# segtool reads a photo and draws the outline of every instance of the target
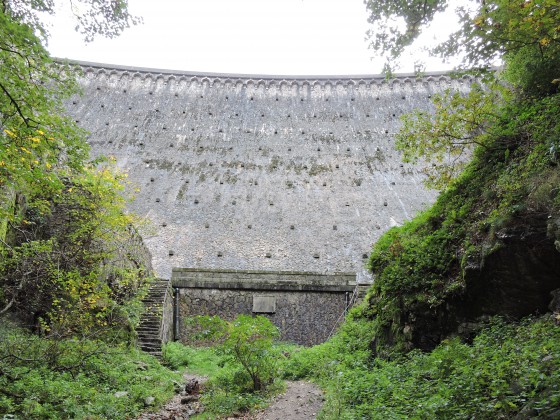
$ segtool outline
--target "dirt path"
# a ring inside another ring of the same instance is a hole
[[[310,420],[315,419],[323,404],[324,399],[322,391],[314,384],[304,381],[291,382],[286,381],[287,388],[285,392],[277,396],[268,408],[260,412],[246,415],[242,417],[231,417],[226,420],[238,420],[242,419],[251,420]],[[187,420],[201,409],[195,392],[183,391],[171,399],[158,413],[145,413],[139,416],[136,420]],[[194,375],[184,374],[184,380],[186,384],[196,380],[201,385],[206,378]]]
[[[183,376],[183,380],[186,386],[183,386],[181,392],[177,394],[169,401],[165,405],[162,409],[155,413],[144,413],[137,418],[137,420],[187,420],[193,415],[200,411],[201,407],[198,401],[198,387],[195,389],[184,389],[189,387],[189,384],[195,384],[193,383],[203,384],[207,379],[206,377],[185,373]]]
[[[323,404],[324,399],[323,393],[316,385],[309,382],[303,381],[292,382],[288,381],[286,392],[276,397],[272,404],[263,412],[256,415],[255,420],[306,420],[315,419]]]

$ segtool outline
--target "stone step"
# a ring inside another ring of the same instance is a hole
[[[161,352],[161,345],[142,345],[140,346],[141,350],[148,352],[155,351]]]
[[[136,329],[138,333],[143,332],[150,332],[157,333],[159,332],[159,328],[158,327],[146,326],[140,326]]]
[[[138,324],[138,328],[144,327],[153,328],[159,328],[161,324],[161,321],[159,320],[146,320],[144,321],[140,321],[140,324]]]
[[[159,331],[138,331],[138,335],[139,339],[149,338],[156,337],[159,339]]]
[[[145,311],[141,318],[137,328],[138,340],[138,344],[141,350],[161,358],[162,341],[159,335],[162,321],[161,316],[164,298],[168,290],[169,281],[155,281],[150,287],[147,294],[142,301],[145,307]]]
[[[157,343],[155,344],[161,345],[161,338],[158,337],[160,336],[154,335],[151,336],[139,337],[139,342],[142,344],[152,344]]]
[[[137,331],[144,331],[148,330],[153,331],[159,331],[160,327],[160,324],[154,324],[142,323],[137,327]]]
[[[148,331],[150,332],[138,332],[138,336],[139,340],[156,338],[159,339],[159,333],[158,331],[154,332],[152,331]]]

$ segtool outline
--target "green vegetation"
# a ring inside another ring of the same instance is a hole
[[[362,316],[371,320],[375,338],[372,345],[376,354],[387,358],[418,347],[428,350],[449,334],[457,331],[462,323],[470,323],[489,314],[520,315],[546,309],[546,302],[516,312],[497,299],[492,308],[479,297],[493,288],[513,288],[499,275],[483,269],[501,260],[505,268],[508,258],[527,274],[519,282],[529,282],[532,275],[545,281],[543,300],[554,287],[554,274],[538,271],[545,263],[532,263],[528,256],[537,243],[543,257],[553,251],[559,239],[557,224],[560,206],[558,154],[560,129],[557,119],[560,108],[557,74],[560,57],[560,24],[557,0],[519,3],[498,0],[456,9],[462,25],[447,41],[433,48],[432,52],[447,57],[460,53],[464,54],[464,66],[469,69],[488,66],[493,59],[500,58],[504,61],[504,70],[485,74],[481,85],[474,85],[468,94],[447,91],[434,97],[435,114],[417,112],[403,117],[403,126],[397,137],[397,145],[408,162],[428,161],[428,183],[444,190],[433,207],[401,227],[391,229],[374,246],[368,264],[376,281],[368,296]],[[371,20],[385,30],[374,34],[374,45],[382,51],[397,55],[418,36],[422,28],[431,21],[436,13],[448,7],[447,2],[436,0],[419,6],[418,2],[380,2],[372,0],[368,4],[372,12]],[[532,240],[525,240],[526,260],[506,248],[516,238],[530,236]],[[396,18],[402,18],[406,25],[396,28],[389,23]],[[476,326],[467,332],[465,336],[476,333]]]
[[[49,33],[40,20],[41,13],[54,13],[55,2],[38,0],[32,2],[2,1],[0,11],[0,180],[0,358],[0,415],[9,418],[127,418],[152,405],[159,405],[171,396],[178,375],[161,366],[157,360],[134,349],[135,327],[142,309],[140,300],[150,281],[149,270],[142,258],[141,242],[133,227],[134,218],[124,212],[123,184],[126,176],[115,169],[110,161],[90,161],[84,131],[64,115],[64,101],[77,92],[76,74],[70,65],[53,62],[44,47]],[[114,36],[139,20],[129,15],[126,1],[101,2],[82,0],[73,5],[78,30],[89,42],[95,35]],[[14,326],[8,319],[18,320]]]
[[[327,391],[327,401],[319,419],[376,419],[441,418],[449,419],[482,418],[487,419],[512,418],[519,414],[523,418],[556,418],[560,410],[560,328],[551,316],[538,319],[528,319],[518,324],[506,323],[496,318],[469,345],[456,338],[446,340],[430,353],[414,351],[390,361],[372,357],[369,345],[372,336],[370,325],[362,318],[354,319],[352,313],[339,333],[327,343],[293,353],[286,370],[290,378],[313,378]]]
[[[253,317],[241,314],[235,320],[228,322],[217,317],[199,316],[186,320],[189,336],[194,338],[196,344],[203,344],[210,347],[189,347],[178,344],[167,344],[163,357],[176,365],[181,363],[186,366],[188,371],[210,377],[201,400],[205,408],[204,418],[211,418],[250,411],[265,406],[269,398],[283,389],[283,385],[280,381],[286,361],[286,356],[295,346],[277,343],[278,331],[268,318],[261,316]]]
[[[40,13],[54,13],[54,3],[50,1],[21,2],[17,1],[4,1],[0,10],[0,157],[0,195],[4,198],[0,203],[0,316],[14,310],[29,325],[44,334],[60,337],[90,336],[91,332],[102,330],[114,336],[114,328],[131,332],[139,309],[139,293],[148,281],[148,273],[131,245],[135,237],[132,217],[124,213],[124,200],[121,194],[124,175],[114,170],[109,163],[90,162],[84,132],[64,114],[64,100],[77,92],[76,75],[70,65],[53,62],[44,47],[48,34],[40,19]],[[76,26],[88,41],[95,35],[114,36],[138,20],[128,14],[126,1],[118,1],[106,8],[96,1],[82,0]]]
[[[461,302],[468,292],[466,270],[473,267],[482,267],[487,259],[504,245],[499,233],[508,228],[520,228],[531,225],[532,221],[546,211],[554,221],[560,207],[560,194],[556,182],[560,174],[556,159],[558,128],[554,117],[560,110],[560,96],[551,96],[538,101],[515,104],[503,110],[499,121],[493,125],[493,138],[486,140],[486,147],[480,147],[464,172],[442,193],[433,207],[401,227],[391,229],[375,244],[368,263],[376,278],[375,284],[368,296],[369,304],[367,316],[374,317],[379,344],[385,339],[401,345],[400,350],[410,349],[410,329],[405,324],[413,325],[415,317],[428,313],[434,314],[448,312],[447,306],[454,300]],[[555,242],[555,233],[551,229],[548,240]]]
[[[153,357],[132,348],[107,344],[99,340],[90,340],[86,338],[62,339],[47,337],[39,337],[21,329],[3,325],[0,330],[0,414],[12,414],[21,419],[109,418],[113,419],[128,418],[146,409],[146,405],[160,405],[174,394],[174,382],[180,380],[180,375],[165,368]],[[153,402],[146,403],[149,397],[155,398]]]
[[[528,88],[527,80],[541,81],[539,92],[550,92],[552,79],[558,77],[557,66],[560,49],[559,18],[557,0],[528,0],[520,2],[512,2],[508,0],[494,0],[457,5],[444,0],[397,0],[389,2],[377,0],[367,0],[366,4],[370,14],[369,20],[372,25],[369,35],[372,47],[377,53],[386,55],[392,62],[402,54],[406,47],[410,46],[439,13],[453,6],[458,20],[457,30],[441,43],[428,47],[428,51],[433,55],[447,59],[458,55],[462,60],[462,68],[469,70],[476,68],[487,69],[498,59],[503,59],[514,72],[523,78],[523,83]],[[539,83],[532,85],[538,87]]]

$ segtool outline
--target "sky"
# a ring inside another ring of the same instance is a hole
[[[336,75],[377,74],[381,72],[385,61],[368,48],[365,32],[371,27],[367,22],[368,13],[362,0],[129,0],[130,13],[143,17],[143,23],[127,30],[116,39],[99,38],[87,45],[74,30],[68,6],[64,4],[53,22],[48,48],[51,54],[56,57],[103,63],[176,70],[228,73],[285,75]],[[415,61],[424,61],[426,71],[448,70],[453,66],[436,59],[428,59],[417,44],[405,56],[397,68],[398,72],[413,72]],[[436,25],[425,33],[418,44],[431,44],[442,34],[442,27]]]

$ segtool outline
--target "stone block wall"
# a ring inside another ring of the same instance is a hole
[[[230,321],[240,314],[252,314],[266,316],[279,328],[282,340],[304,345],[314,345],[325,341],[338,325],[342,318],[355,290],[355,274],[322,275],[317,273],[226,270],[173,269],[172,285],[179,290],[180,296],[179,320],[182,332],[180,339],[189,344],[189,337],[185,334],[184,320],[195,315],[217,315]]]

